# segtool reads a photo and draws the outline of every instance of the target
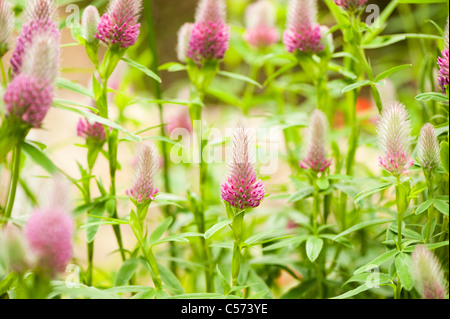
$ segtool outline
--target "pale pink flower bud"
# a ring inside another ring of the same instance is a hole
[[[427,123],[422,127],[419,138],[418,145],[418,159],[422,167],[427,170],[434,170],[439,166],[440,162],[440,146],[437,139],[436,132],[432,124]]]
[[[312,53],[320,52],[323,48],[323,43],[321,42],[322,34],[321,36],[320,26],[317,22],[317,0],[289,0],[287,18],[287,24],[283,36],[283,40],[286,50],[291,53],[298,51]]]
[[[327,159],[325,145],[327,132],[328,128],[328,124],[327,119],[324,113],[318,110],[314,110],[311,116],[310,121],[310,126],[308,130],[307,141],[306,154],[302,161],[299,162],[299,166],[305,169],[311,169],[317,172],[322,172],[326,169],[331,165],[331,159]]]
[[[259,206],[265,195],[264,184],[260,179],[257,179],[256,171],[249,152],[249,145],[250,143],[248,133],[242,125],[238,125],[234,131],[232,148],[233,156],[232,162],[230,165],[230,171],[229,176],[226,182],[222,183],[221,188],[221,196],[223,200],[227,202],[232,206],[241,209],[255,207]]]
[[[77,126],[77,135],[88,140],[89,140],[93,141],[97,143],[101,143],[105,141],[106,139],[106,135],[105,130],[103,125],[97,122],[92,123],[86,118],[81,118],[78,123]]]
[[[23,74],[20,74],[9,84],[3,97],[7,111],[7,117],[11,120],[18,119],[31,126],[37,128],[41,127],[42,122],[50,107],[53,99],[53,91],[52,87],[48,85],[43,87],[39,80],[31,76]]]
[[[135,44],[139,35],[140,31],[139,29],[140,25],[138,22],[142,9],[142,0],[110,0],[110,2],[106,13],[101,18],[97,28],[98,32],[94,35],[108,46],[119,46],[122,48],[127,48]]]
[[[449,84],[449,20],[447,17],[447,23],[445,28],[444,41],[444,48],[441,52],[442,57],[438,57],[439,73],[438,79],[441,90],[443,94],[446,94],[446,88]]]
[[[229,44],[229,26],[227,26],[225,22],[226,18],[226,5],[224,0],[200,0],[196,13],[196,20],[190,32],[190,38],[187,57],[201,63],[204,60],[210,60],[214,59],[219,60],[223,59]]]
[[[417,290],[422,296],[425,299],[444,299],[446,294],[447,286],[443,270],[436,256],[423,245],[419,245],[413,253],[412,255],[413,265],[413,274],[415,281],[415,286]]]
[[[178,41],[176,50],[177,52],[177,56],[179,61],[185,63],[186,61],[190,38],[191,32],[193,25],[192,23],[185,23],[180,29],[178,32]]]
[[[266,0],[260,0],[257,2],[253,3],[248,6],[245,13],[246,23],[246,27],[247,29],[244,35],[244,39],[251,45],[258,48],[263,47],[267,47],[276,43],[280,38],[278,30],[276,26],[276,10],[270,1]]]
[[[14,22],[14,14],[8,0],[0,0],[0,58],[6,53],[9,47],[9,39],[13,30]]]
[[[361,8],[367,1],[368,0],[334,0],[334,2],[335,4],[344,8],[347,10],[356,10]]]
[[[98,11],[96,7],[91,5],[84,10],[82,17],[81,28],[82,32],[82,36],[86,41],[88,43],[93,43],[97,41],[99,40],[95,37],[95,35],[97,31],[97,27],[100,21],[100,16]]]
[[[410,126],[409,115],[404,105],[398,102],[394,102],[383,109],[377,128],[379,144],[383,155],[379,157],[379,164],[394,175],[407,174],[408,170],[414,163],[414,161],[411,157],[411,128]]]
[[[136,177],[135,182],[132,188],[126,191],[127,195],[135,199],[138,203],[142,203],[143,201],[154,200],[159,191],[159,188],[155,187],[155,174],[157,169],[158,163],[158,157],[157,152],[153,144],[147,142],[142,144],[142,148],[140,152],[139,158],[136,171]]]
[[[184,112],[179,112],[171,118],[169,122],[166,126],[166,132],[170,135],[175,129],[180,128],[185,130],[189,133],[192,133],[193,130],[190,118],[188,113],[183,111]]]

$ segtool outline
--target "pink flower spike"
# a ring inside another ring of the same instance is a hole
[[[334,3],[339,6],[342,7],[347,10],[356,10],[361,8],[367,1],[368,0],[334,0]]]
[[[442,57],[438,57],[439,74],[438,79],[441,90],[443,94],[446,94],[446,88],[449,84],[449,18],[447,18],[447,21],[445,29],[444,40],[444,48],[441,52]]]
[[[395,176],[402,174],[407,174],[409,168],[414,164],[414,160],[410,157],[411,151],[411,130],[409,118],[409,115],[404,105],[398,102],[394,102],[383,109],[380,119],[377,126],[378,139],[382,154],[379,158],[379,164]]]
[[[322,36],[321,33],[320,26],[317,22],[317,0],[289,0],[286,30],[284,31],[283,38],[283,42],[287,51],[291,53],[298,51],[310,53],[316,53],[322,51],[324,46],[321,40]]]
[[[191,29],[189,44],[187,52],[187,57],[196,61],[197,62],[201,62],[204,60],[211,60],[215,59],[219,60],[223,59],[228,48],[229,43],[229,26],[227,26],[225,22],[226,16],[226,6],[224,0],[200,0],[196,14],[196,20]]]
[[[421,245],[416,248],[412,255],[413,265],[413,274],[415,281],[415,287],[424,299],[444,299],[448,288],[446,282],[443,270],[436,256],[423,245]]]
[[[437,168],[441,162],[440,157],[440,147],[439,143],[437,139],[436,132],[433,126],[429,122],[422,127],[419,137],[418,146],[418,159],[423,169],[429,170],[433,170]]]
[[[178,41],[176,50],[177,52],[177,56],[179,61],[184,63],[186,62],[187,54],[189,46],[190,37],[193,24],[191,23],[185,23],[180,29],[178,32]]]
[[[238,125],[234,131],[233,142],[233,159],[230,168],[229,176],[226,182],[222,183],[221,188],[221,196],[223,200],[227,202],[232,206],[241,209],[250,208],[259,206],[265,195],[264,184],[261,180],[257,178],[254,166],[250,159],[249,150],[249,136],[243,126]]]
[[[188,133],[192,133],[193,130],[190,118],[188,113],[183,111],[172,117],[166,127],[166,130],[169,136],[175,129],[181,128],[180,129],[185,129]]]
[[[26,22],[28,23],[32,21],[37,22],[41,24],[45,24],[51,21],[56,21],[56,12],[57,8],[55,0],[28,0],[27,5],[25,11]]]
[[[3,98],[6,106],[8,118],[17,118],[33,127],[37,128],[41,127],[42,122],[49,109],[50,109],[53,98],[53,89],[51,85],[47,85],[43,87],[41,83],[35,78],[31,76],[20,74],[9,84]]]
[[[146,142],[142,144],[142,148],[140,152],[139,158],[136,171],[136,177],[135,182],[132,188],[126,191],[127,195],[135,199],[138,203],[142,203],[143,201],[154,200],[160,189],[154,186],[154,176],[156,172],[159,163],[157,153],[154,145]]]
[[[247,8],[245,13],[246,23],[246,27],[247,29],[244,35],[244,39],[251,45],[257,48],[266,47],[270,46],[276,43],[280,38],[278,30],[276,26],[276,12],[274,6],[268,0],[258,0],[260,1],[250,4]]]
[[[106,139],[106,135],[105,130],[103,125],[97,122],[91,123],[89,122],[87,118],[81,118],[78,123],[77,126],[77,135],[87,140],[91,140],[100,143],[104,142]]]
[[[14,14],[8,0],[0,0],[0,58],[6,53],[9,47],[9,41],[14,25]]]
[[[122,48],[127,48],[135,44],[139,35],[140,31],[139,29],[140,25],[138,22],[142,8],[142,0],[110,0],[110,2],[106,13],[101,18],[97,28],[98,31],[95,36],[109,47],[114,46],[118,46]]]
[[[318,110],[314,110],[311,116],[310,121],[310,126],[308,131],[307,140],[307,144],[305,156],[302,161],[299,162],[299,166],[304,169],[311,169],[316,172],[322,172],[326,170],[331,164],[331,159],[327,159],[326,155],[325,144],[326,135],[328,126],[327,119],[324,113]]]

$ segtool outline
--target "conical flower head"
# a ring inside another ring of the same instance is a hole
[[[321,41],[321,37],[320,26],[317,22],[317,0],[289,0],[288,6],[287,21],[286,29],[283,35],[283,40],[286,50],[291,53],[298,51],[311,53],[320,52],[323,48],[323,44]]]
[[[184,63],[186,62],[187,54],[189,46],[191,32],[193,25],[192,23],[186,23],[185,22],[178,32],[178,41],[176,50],[177,52],[177,56],[179,61]]]
[[[422,127],[419,138],[418,145],[418,158],[421,165],[423,169],[429,170],[433,170],[437,168],[440,163],[440,147],[437,139],[436,132],[432,124],[427,123]]]
[[[306,154],[302,161],[299,162],[300,167],[307,169],[311,169],[316,172],[322,172],[326,169],[331,165],[331,159],[326,158],[326,150],[325,145],[328,126],[327,119],[324,113],[318,110],[314,110],[311,116],[310,121],[310,126],[308,132]]]
[[[398,102],[394,102],[383,109],[381,116],[377,126],[378,140],[383,155],[379,157],[379,164],[394,175],[407,174],[408,170],[414,163],[414,161],[411,157],[411,130],[409,118],[409,115],[404,105]]]
[[[444,41],[444,48],[441,52],[442,57],[438,57],[439,73],[438,79],[441,90],[443,94],[446,94],[446,87],[448,87],[449,83],[449,18],[447,18],[447,23],[445,28]]]
[[[204,60],[210,60],[215,59],[219,60],[223,59],[229,44],[229,27],[225,24],[226,14],[226,5],[224,0],[200,0],[196,13],[196,20],[191,30],[189,44],[186,56],[200,63]]]
[[[97,144],[103,143],[106,139],[106,135],[104,127],[101,123],[96,122],[92,123],[86,118],[81,118],[78,123],[77,126],[77,135],[81,137],[86,139],[86,140],[95,142]]]
[[[44,24],[50,21],[55,21],[56,17],[56,9],[57,9],[56,5],[55,0],[28,0],[27,4],[24,15],[25,13],[26,22],[28,23],[32,21],[39,22],[42,24]]]
[[[356,10],[361,8],[367,1],[368,0],[334,0],[334,2],[335,4],[344,8],[347,10]]]
[[[415,281],[415,287],[424,299],[444,299],[446,294],[447,287],[445,277],[441,266],[436,256],[423,245],[421,245],[416,248],[412,255],[413,265],[413,273]]]
[[[274,7],[270,1],[266,0],[260,0],[257,2],[253,3],[248,6],[245,13],[246,27],[247,29],[244,35],[244,39],[251,45],[258,48],[263,47],[267,47],[279,41],[279,33],[276,27],[276,12]]]
[[[108,46],[118,46],[122,48],[127,48],[135,44],[140,33],[138,20],[142,10],[142,0],[110,0],[109,6],[107,12],[101,18],[97,28],[98,32],[96,33],[96,37]]]
[[[232,206],[241,209],[255,207],[259,206],[265,195],[264,185],[262,181],[257,178],[256,172],[249,153],[249,142],[250,144],[248,133],[242,125],[238,125],[234,132],[232,152],[233,156],[228,179],[221,186],[221,197]]]
[[[14,14],[8,0],[0,0],[0,58],[6,53],[9,47],[9,39],[13,30],[14,22]]]
[[[65,271],[65,268],[72,257],[72,253],[74,228],[74,222],[69,209],[68,197],[66,185],[62,183],[60,179],[56,177],[53,189],[53,193],[48,205],[42,208],[35,209],[31,215],[25,228],[25,233],[28,243],[38,262],[39,267],[47,272],[51,275]]]
[[[137,203],[141,203],[150,200],[154,200],[156,195],[159,191],[159,188],[155,187],[155,175],[158,165],[158,156],[155,148],[153,144],[147,143],[143,143],[142,148],[140,152],[136,172],[136,177],[135,182],[132,188],[126,191],[127,195],[135,199]]]
[[[95,35],[97,31],[97,27],[100,21],[100,16],[98,11],[96,7],[91,5],[84,10],[82,17],[81,27],[82,31],[82,36],[86,41],[88,43],[92,43],[98,41],[98,40],[95,36]]]

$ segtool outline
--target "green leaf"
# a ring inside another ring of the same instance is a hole
[[[307,240],[309,236],[307,235],[300,235],[302,236],[297,236],[282,240],[281,240],[278,242],[271,245],[267,246],[262,249],[264,251],[268,251],[284,247],[292,245],[297,246],[304,241],[306,241]]]
[[[225,220],[224,220],[216,224],[206,231],[204,235],[204,238],[207,239],[217,232],[218,231],[222,229],[228,225],[233,221],[229,219]]]
[[[377,82],[386,78],[395,73],[399,71],[407,68],[412,67],[412,64],[406,64],[404,65],[396,66],[381,73],[376,77],[374,81]]]
[[[176,276],[174,275],[170,269],[158,263],[157,265],[160,272],[162,282],[166,285],[170,287],[173,292],[177,294],[183,294],[184,290],[180,282]]]
[[[186,238],[189,237],[200,237],[204,235],[202,233],[190,232],[186,232],[188,233],[183,233],[171,235],[158,240],[150,244],[153,246],[163,243],[171,241],[182,242],[188,242],[190,241]]]
[[[94,94],[81,85],[77,83],[72,82],[64,78],[57,78],[55,84],[57,87],[67,89],[71,91],[75,92],[88,97],[94,98]]]
[[[434,199],[433,204],[435,208],[445,215],[449,216],[449,205],[446,201],[442,200]]]
[[[440,152],[441,164],[444,170],[449,174],[449,143],[447,142],[441,142],[440,147]]]
[[[402,252],[401,252],[396,256],[395,260],[395,264],[397,275],[398,275],[403,286],[407,291],[409,291],[413,288],[414,282],[413,278],[410,272],[410,269],[412,269],[412,260],[410,256]]]
[[[433,250],[442,247],[450,245],[448,240],[446,241],[431,244],[427,244],[424,246],[430,250]],[[413,252],[417,247],[417,245],[413,246],[409,246],[403,249],[404,252]]]
[[[175,72],[185,70],[188,68],[186,66],[180,63],[176,62],[169,62],[164,64],[157,68],[161,71],[166,70],[170,72]]]
[[[225,297],[224,295],[216,293],[189,293],[191,294],[186,294],[168,297],[167,299],[224,299]]]
[[[400,34],[398,35],[392,35],[378,36],[372,40],[368,43],[364,43],[362,46],[363,49],[376,49],[388,46],[404,40],[407,39],[405,35]]]
[[[122,56],[122,60],[131,66],[141,71],[148,76],[160,83],[162,82],[160,77],[155,73],[149,69],[145,66],[140,64],[133,60],[123,57]]]
[[[342,93],[345,93],[361,87],[369,85],[372,82],[369,80],[362,80],[364,81],[359,81],[348,86],[342,89]]]
[[[125,286],[132,277],[136,270],[140,262],[140,259],[136,258],[129,258],[122,264],[121,268],[120,268],[115,280],[115,286]]]
[[[439,3],[444,3],[448,1],[446,0],[398,0],[398,3],[409,4],[422,4]]]
[[[52,175],[58,171],[58,169],[54,164],[47,156],[46,154],[42,152],[40,148],[24,140],[21,144],[22,149],[33,161],[44,169],[50,174]]]
[[[280,299],[298,299],[313,287],[317,285],[317,280],[315,279],[311,279],[313,280],[307,280],[302,282],[298,285],[292,288],[281,296]]]
[[[387,284],[391,282],[390,276],[388,274],[376,272],[364,272],[353,276],[344,283],[345,286],[349,283],[354,282],[360,282],[368,284],[368,287],[371,286],[374,288],[381,285]]]
[[[309,185],[297,191],[289,197],[288,202],[295,202],[300,200],[312,194],[314,190],[314,187]]]
[[[393,184],[389,182],[385,183],[380,183],[368,189],[364,190],[358,194],[357,195],[355,198],[355,202],[356,204],[364,198],[371,195],[381,191],[388,188],[392,186]]]
[[[231,286],[229,282],[224,276],[220,270],[219,265],[216,265],[216,270],[218,275],[221,280],[223,290],[225,295],[229,294],[230,291],[232,287]]]
[[[323,176],[321,178],[317,179],[317,185],[321,190],[325,190],[329,188],[329,184],[330,185],[328,180],[327,177]]]
[[[431,100],[439,102],[447,102],[449,101],[448,97],[440,93],[434,92],[426,92],[428,93],[424,93],[418,94],[415,98],[416,100],[421,101],[431,101]]]
[[[159,239],[161,238],[161,237],[167,230],[171,224],[173,220],[173,217],[170,216],[161,222],[155,229],[150,236],[149,240],[149,244],[151,245]]]
[[[261,84],[254,80],[246,76],[239,74],[223,71],[219,71],[218,74],[229,78],[236,79],[242,81],[247,82],[256,86],[259,88],[263,88],[263,86]]]
[[[364,283],[364,284],[356,288],[338,296],[329,299],[344,299],[349,298],[367,290],[371,288],[368,283]]]
[[[148,289],[144,291],[142,291],[131,297],[130,299],[152,299],[154,298],[156,293],[155,289],[151,287],[147,287]]]
[[[339,238],[347,235],[351,233],[367,227],[378,225],[395,221],[397,220],[393,218],[388,218],[390,219],[377,219],[373,220],[365,221],[353,226],[345,231],[340,233],[333,238],[333,240],[337,240]]]
[[[309,259],[313,262],[316,260],[320,253],[323,247],[323,241],[321,238],[317,237],[313,236],[315,237],[311,237],[307,240],[306,247],[306,252]]]
[[[90,226],[86,227],[86,239],[87,243],[91,243],[94,239],[97,233],[100,224],[98,224],[98,218],[92,217],[95,216],[103,216],[103,215],[105,211],[105,204],[104,202],[100,202],[94,207],[89,212],[89,214],[93,216],[88,216],[87,222],[88,226],[90,223]]]
[[[396,250],[390,250],[392,251],[385,252],[385,253],[369,262],[365,265],[357,269],[353,274],[357,275],[380,266],[381,265],[387,262],[395,256],[399,252]]]

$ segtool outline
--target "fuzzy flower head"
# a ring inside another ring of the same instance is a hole
[[[60,44],[60,33],[54,21],[56,7],[54,1],[46,0],[30,0],[25,14],[28,21],[24,26],[17,40],[16,47],[11,57],[12,75],[13,78],[20,73],[24,73],[35,76],[36,71],[41,81],[50,83],[54,80],[59,66]],[[21,70],[25,64],[25,70]]]
[[[444,299],[446,294],[447,286],[443,270],[436,256],[423,245],[421,245],[416,248],[412,255],[413,265],[413,271],[415,282],[415,287],[424,299]]]
[[[379,157],[379,164],[394,175],[407,174],[408,170],[414,163],[414,161],[411,157],[411,130],[409,118],[409,115],[404,105],[398,102],[394,102],[383,109],[380,119],[377,126],[378,140],[383,155]]]
[[[288,6],[287,23],[283,36],[283,40],[286,50],[291,53],[298,51],[312,53],[316,53],[322,51],[323,47],[321,31],[320,30],[320,26],[317,22],[317,0],[289,0]]]
[[[347,10],[353,11],[361,8],[367,1],[368,0],[334,0],[334,3],[339,6],[346,9]]]
[[[141,203],[150,200],[154,200],[159,191],[159,188],[155,187],[155,175],[158,165],[158,157],[157,152],[153,144],[147,143],[143,143],[142,148],[140,152],[137,166],[136,171],[136,177],[135,182],[132,188],[126,191],[127,195],[135,199],[137,203]]]
[[[259,206],[264,197],[265,193],[263,182],[259,179],[257,177],[254,165],[251,160],[249,152],[249,145],[250,143],[248,134],[244,127],[239,124],[234,131],[233,140],[233,155],[229,176],[226,182],[222,183],[221,188],[221,196],[223,200],[227,202],[232,206],[241,209],[255,207]]]
[[[88,43],[92,43],[98,41],[98,40],[95,36],[100,19],[99,13],[96,7],[91,5],[84,10],[82,17],[81,28],[82,32],[82,36],[86,41]]]
[[[178,41],[176,50],[177,52],[177,56],[179,61],[184,63],[186,62],[187,54],[189,46],[191,32],[193,24],[191,23],[185,23],[180,29],[178,32]]]
[[[100,144],[104,142],[106,139],[106,135],[105,130],[103,125],[97,122],[92,123],[86,118],[81,118],[78,123],[77,126],[77,135],[87,140],[88,141],[92,141],[96,143],[96,144]]]
[[[225,22],[226,18],[226,5],[224,0],[200,0],[197,9],[195,22],[191,29],[188,49],[187,52],[187,57],[199,63],[205,60],[210,60],[215,59],[219,60],[223,59],[229,44],[229,26],[227,26]]]
[[[326,158],[326,152],[325,145],[326,137],[328,126],[327,119],[324,113],[316,109],[312,114],[310,120],[310,126],[308,132],[306,154],[302,161],[299,162],[299,166],[305,169],[311,169],[316,172],[322,172],[326,169],[331,165],[331,159]]]
[[[422,127],[419,138],[418,145],[418,158],[421,165],[423,169],[430,170],[434,170],[439,166],[440,162],[440,147],[437,139],[436,132],[432,124],[427,123]]]
[[[187,131],[188,133],[192,133],[193,130],[191,122],[189,115],[187,112],[179,112],[174,116],[172,117],[166,127],[166,132],[170,135],[174,130],[179,129],[183,129]]]
[[[444,41],[444,48],[441,52],[442,57],[438,57],[439,74],[438,79],[441,90],[445,95],[446,93],[446,87],[448,87],[449,83],[449,18],[447,18],[447,23],[445,28]]]
[[[11,120],[17,119],[33,127],[37,128],[41,127],[42,122],[48,111],[50,109],[53,98],[53,90],[51,86],[44,86],[35,78],[31,76],[23,74],[20,74],[9,84],[3,97],[7,111],[7,117]]]
[[[13,30],[14,22],[14,14],[8,0],[0,0],[0,58],[6,53],[9,47],[9,39]]]
[[[110,1],[107,11],[101,18],[97,28],[98,31],[95,36],[109,47],[114,46],[118,46],[122,48],[127,48],[135,44],[140,32],[140,24],[138,22],[142,9],[142,0],[110,0]]]
[[[276,27],[276,12],[274,7],[270,1],[266,0],[258,0],[260,1],[250,4],[247,8],[245,13],[246,27],[247,29],[244,35],[244,39],[251,45],[258,48],[263,47],[267,47],[279,41],[279,33]]]
[[[27,270],[32,263],[32,259],[28,251],[29,249],[27,244],[26,239],[21,229],[18,228],[11,224],[9,224],[0,231],[0,241],[2,244],[0,248],[0,260],[2,259],[6,261],[6,265],[8,266],[9,270],[16,272],[21,273]]]

